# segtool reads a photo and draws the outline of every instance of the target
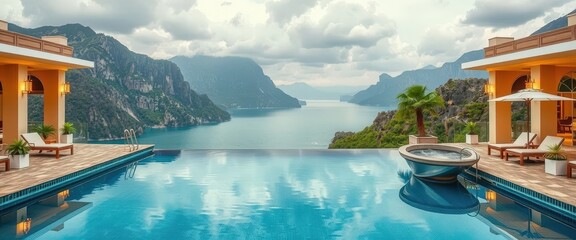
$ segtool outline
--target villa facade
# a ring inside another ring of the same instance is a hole
[[[28,132],[28,95],[33,94],[43,94],[44,100],[44,124],[50,125],[59,130],[65,122],[65,95],[70,92],[70,86],[67,82],[65,74],[67,70],[72,69],[90,68],[94,67],[94,62],[73,58],[73,48],[67,45],[67,38],[60,36],[47,36],[40,39],[8,31],[8,23],[0,20],[0,120],[3,131],[3,143],[10,143],[19,138],[20,134]],[[54,134],[55,141],[60,141],[60,134]]]
[[[520,39],[497,37],[489,40],[489,46],[484,48],[485,58],[462,64],[462,69],[473,70],[486,70],[489,74],[489,79],[484,91],[489,95],[489,99],[505,96],[526,88],[539,89],[544,92],[571,98],[576,98],[576,14],[568,15],[568,26],[566,27]],[[572,118],[576,119],[576,103],[569,101],[532,101],[531,106],[531,124],[530,131],[536,133],[541,139],[549,135],[558,135],[567,137],[566,143],[572,143]],[[502,143],[511,141],[513,128],[511,102],[495,102],[489,101],[489,143]],[[569,121],[567,125],[561,126],[562,121]]]

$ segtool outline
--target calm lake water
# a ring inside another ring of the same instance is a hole
[[[140,143],[155,144],[157,149],[326,149],[337,131],[360,131],[365,127],[371,125],[378,112],[392,109],[390,108],[361,106],[349,103],[334,101],[320,101],[307,101],[308,105],[298,109],[250,109],[230,110],[232,117],[231,121],[213,125],[182,128],[172,128],[152,129],[148,130],[138,139]]]

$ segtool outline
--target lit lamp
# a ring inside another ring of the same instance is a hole
[[[496,198],[496,192],[492,190],[486,190],[485,197],[485,199],[489,202],[491,202],[495,200]]]
[[[525,88],[528,89],[538,89],[538,86],[537,88],[536,83],[534,79],[530,79],[528,78],[525,83]]]
[[[65,198],[69,197],[70,193],[69,194],[69,190],[66,190],[59,192],[58,195],[59,196],[65,199]]]
[[[494,84],[493,84],[488,83],[484,85],[484,93],[488,94],[489,95],[493,95],[495,91],[495,87]]]
[[[24,81],[24,90],[21,92],[24,94],[29,94],[32,90],[32,80],[29,75],[28,78],[28,79]]]
[[[66,95],[70,93],[70,84],[69,82],[65,82],[62,86],[62,95]]]
[[[31,228],[31,218],[25,218],[16,225],[17,229],[16,228],[18,236],[19,235],[28,234]]]

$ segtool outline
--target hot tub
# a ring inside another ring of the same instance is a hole
[[[399,148],[399,153],[407,162],[414,176],[430,180],[441,181],[455,181],[458,174],[467,168],[473,165],[479,161],[479,156],[472,148],[464,148],[440,144],[415,144],[413,145],[405,145]]]

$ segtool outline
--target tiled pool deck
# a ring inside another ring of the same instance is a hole
[[[67,155],[66,150],[60,159],[55,159],[53,153],[32,154],[30,160],[30,166],[23,169],[13,169],[7,172],[3,172],[3,165],[0,165],[0,198],[49,181],[104,163],[135,153],[129,151],[125,145],[89,144],[75,144],[75,155]],[[478,166],[479,170],[512,183],[571,205],[576,206],[576,178],[568,178],[564,176],[553,176],[545,173],[543,161],[537,161],[533,163],[527,163],[523,166],[519,166],[517,158],[512,158],[507,162],[500,158],[495,151],[492,156],[487,156],[487,143],[477,145],[453,144],[462,147],[472,147],[482,156]],[[563,147],[570,159],[576,160],[576,147],[567,146]],[[154,145],[140,145],[141,150],[152,149]]]
[[[20,192],[31,187],[56,180],[99,165],[112,163],[118,159],[122,159],[128,156],[141,152],[153,150],[153,145],[140,145],[139,151],[129,151],[128,145],[96,144],[74,144],[74,154],[69,156],[69,151],[62,151],[60,154],[60,159],[56,159],[53,152],[48,152],[38,153],[38,151],[32,151],[30,157],[30,163],[29,167],[18,169],[12,169],[9,171],[4,171],[4,165],[0,164],[0,199],[8,195]]]

